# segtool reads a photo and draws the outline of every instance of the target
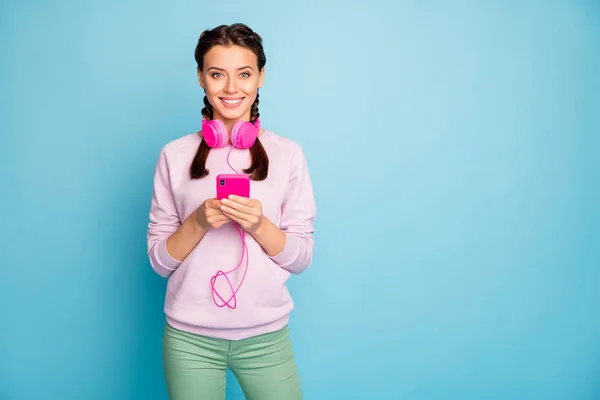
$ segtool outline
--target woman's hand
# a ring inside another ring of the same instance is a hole
[[[221,206],[221,201],[214,199],[207,199],[198,207],[194,213],[196,221],[201,228],[206,231],[219,228],[232,220],[222,212],[220,208]]]
[[[264,218],[262,211],[262,206],[259,200],[234,195],[230,195],[229,198],[221,200],[221,210],[225,216],[238,223],[242,228],[250,233],[256,232],[263,222]]]

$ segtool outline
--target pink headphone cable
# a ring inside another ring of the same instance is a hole
[[[211,278],[212,298],[215,305],[221,308],[225,306],[229,307],[231,309],[235,309],[237,306],[237,300],[236,295],[241,287],[246,275],[248,268],[248,249],[245,240],[245,231],[239,227],[235,221],[232,221],[234,226],[241,238],[242,242],[242,255],[240,261],[236,267],[229,271],[225,272],[220,270]],[[232,296],[226,301],[220,295],[215,287],[215,282],[219,276],[223,276],[226,280],[232,292]],[[242,264],[244,257],[246,254],[246,267],[241,280],[236,290],[233,289],[233,285],[226,275],[238,269]],[[227,163],[234,172],[239,175],[239,173],[232,166],[229,161],[229,157],[234,147],[233,145],[227,154]],[[219,304],[214,294],[224,303]],[[229,304],[233,299],[233,305]]]

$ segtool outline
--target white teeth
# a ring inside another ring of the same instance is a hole
[[[221,100],[228,104],[233,105],[240,103],[243,100],[241,99],[233,100],[223,99]]]

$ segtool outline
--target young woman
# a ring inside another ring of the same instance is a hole
[[[205,31],[201,34],[195,52],[199,82],[205,93],[201,131],[174,139],[161,149],[156,167],[147,238],[149,259],[153,269],[168,280],[165,304],[166,323],[163,339],[164,371],[170,399],[225,399],[226,368],[233,371],[247,399],[270,400],[302,399],[300,382],[289,336],[288,320],[294,305],[285,284],[290,275],[303,272],[312,262],[314,224],[316,209],[312,186],[303,150],[297,143],[260,126],[258,89],[263,85],[266,59],[260,36],[244,24],[234,24]],[[223,184],[235,186],[235,177],[249,177],[249,191],[218,199],[217,191],[225,188]],[[221,174],[229,174],[229,181],[216,177]]]

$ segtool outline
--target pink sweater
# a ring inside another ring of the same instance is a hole
[[[179,261],[171,257],[166,249],[166,240],[204,200],[216,196],[216,174],[233,172],[227,164],[227,154],[232,147],[211,149],[207,161],[208,176],[197,180],[190,180],[189,168],[201,140],[198,134],[194,133],[176,139],[165,145],[160,152],[156,166],[147,237],[149,261],[155,272],[168,279],[164,310],[168,323],[178,329],[213,337],[236,340],[274,331],[287,324],[294,304],[285,284],[291,273],[299,274],[311,264],[314,242],[313,235],[316,210],[312,186],[304,154],[297,142],[266,130],[259,138],[269,157],[268,178],[262,182],[251,181],[250,197],[261,200],[263,215],[286,232],[286,244],[280,254],[270,257],[249,233],[245,234],[249,264],[243,283],[237,294],[237,308],[217,307],[213,301],[210,279],[220,270],[228,271],[238,266],[242,253],[241,238],[232,223],[209,231],[185,260]],[[249,150],[233,148],[228,162],[240,173],[251,164]],[[246,267],[245,261],[236,271],[227,276],[236,289]],[[225,279],[219,277],[217,287],[222,297],[227,299],[232,295]]]

